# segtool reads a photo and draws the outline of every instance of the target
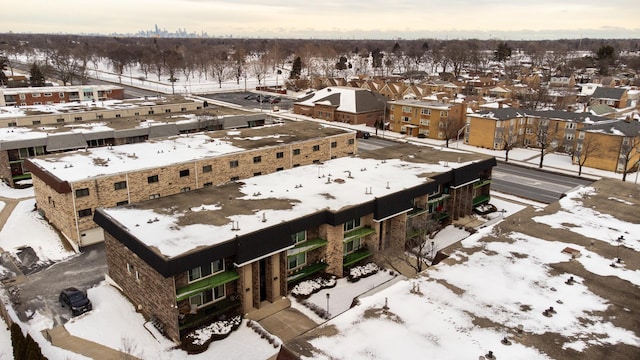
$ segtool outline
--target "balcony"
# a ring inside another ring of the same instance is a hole
[[[474,207],[482,204],[485,203],[489,202],[490,198],[490,196],[488,195],[481,195],[474,198],[473,199],[472,204]]]
[[[363,247],[347,255],[343,258],[343,267],[347,267],[352,265],[371,256],[373,254],[372,253],[367,247]]]
[[[311,251],[320,248],[324,246],[328,243],[327,240],[320,238],[317,238],[309,240],[303,242],[297,243],[294,248],[287,251],[287,256],[296,255],[302,253],[310,252]]]
[[[231,296],[213,303],[207,306],[199,308],[196,313],[179,314],[179,330],[182,331],[215,321],[224,319],[234,315],[240,311],[241,302],[237,296]]]
[[[306,266],[293,272],[290,276],[287,277],[287,282],[290,283],[300,280],[313,274],[321,271],[325,269],[329,265],[324,262],[318,262],[313,264]]]
[[[485,186],[489,184],[491,184],[491,179],[483,179],[473,185],[474,188],[477,188]]]
[[[218,274],[214,275],[192,283],[184,287],[177,289],[176,301],[181,301],[187,299],[192,296],[201,292],[227,283],[235,280],[239,278],[238,273],[234,270],[229,270]]]
[[[349,231],[344,233],[344,241],[354,238],[359,238],[367,236],[375,233],[375,230],[369,227],[362,227],[357,229]]]

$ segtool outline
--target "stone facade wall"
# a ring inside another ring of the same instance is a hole
[[[452,220],[456,220],[472,213],[472,209],[473,197],[474,193],[473,184],[471,184],[455,189],[451,188],[451,196],[449,199],[449,203],[445,205],[445,210],[449,212]]]
[[[343,244],[344,236],[343,225],[333,226],[326,224],[320,226],[320,236],[327,240],[328,244],[324,248],[325,250],[324,257],[328,265],[325,271],[330,274],[340,277],[343,275]]]
[[[13,177],[10,164],[9,162],[9,158],[8,151],[0,151],[0,179],[1,179],[5,180],[8,184],[8,185],[12,187],[14,186]]]
[[[238,289],[241,295],[242,307],[244,313],[246,313],[253,309],[253,291],[252,286],[253,270],[253,264],[249,264],[237,269],[240,276],[238,280]]]
[[[108,271],[109,275],[123,291],[123,295],[127,297],[138,311],[148,320],[155,316],[164,326],[165,335],[170,339],[178,343],[180,342],[175,283],[173,278],[165,278],[139,258],[126,247],[107,233],[105,237],[105,247],[107,255]]]
[[[77,211],[90,208],[92,214],[97,207],[112,207],[123,202],[134,203],[147,200],[154,196],[162,197],[179,193],[183,191],[199,189],[208,185],[219,185],[230,181],[235,178],[244,179],[260,174],[268,174],[280,170],[329,160],[335,157],[343,157],[357,152],[353,133],[346,133],[330,137],[231,154],[218,157],[171,165],[163,167],[122,173],[71,183],[74,190],[85,188],[89,190],[89,196],[77,197],[72,194],[58,194],[44,182],[33,176],[34,190],[38,204],[45,212],[47,219],[69,239],[75,247],[82,244],[81,240],[82,232],[97,227],[92,216],[78,218],[78,228],[75,224]],[[126,181],[126,188],[116,190],[115,183]],[[148,178],[158,175],[158,182],[149,183]],[[212,166],[212,171],[204,173],[203,168],[208,165]],[[180,176],[181,170],[188,170],[188,176]],[[238,167],[231,167],[231,161],[238,161]],[[49,196],[55,201],[55,207],[49,204]],[[293,155],[295,149],[300,149],[300,155]],[[278,159],[278,153],[282,153],[282,157]],[[75,197],[75,210],[73,200]],[[335,147],[330,146],[335,142]]]
[[[390,235],[389,238],[389,245],[388,249],[393,252],[394,251],[404,251],[405,247],[406,234],[407,218],[407,213],[403,213],[399,215],[385,221],[385,225],[388,229]]]

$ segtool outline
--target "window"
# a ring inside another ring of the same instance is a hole
[[[81,197],[88,196],[89,194],[89,189],[87,188],[83,188],[81,189],[76,189],[75,192],[76,197]]]
[[[261,161],[261,156],[257,156],[253,157],[253,163],[260,163]]]
[[[124,201],[117,202],[116,205],[116,206],[120,206],[127,205],[129,203],[128,200],[124,200]]]
[[[46,92],[45,94],[44,92],[44,97],[52,97],[52,93],[48,92]]]
[[[285,169],[283,167],[279,167],[275,170],[277,171],[281,171]]]
[[[205,265],[196,267],[188,271],[189,282],[196,281],[216,274],[224,271],[224,262],[221,260],[217,260]]]
[[[302,230],[304,231],[301,231],[291,235],[291,238],[294,243],[295,244],[306,241],[306,230]]]
[[[579,132],[579,139],[584,139],[585,136],[585,132]]]
[[[200,293],[190,297],[189,300],[190,304],[200,307],[221,299],[225,297],[225,285],[220,285],[218,286],[204,291]]]
[[[127,182],[125,181],[122,181],[114,183],[114,190],[119,190],[128,188],[127,187]]]
[[[148,179],[148,183],[156,183],[160,180],[159,179],[158,175],[152,175],[154,176],[149,176]]]
[[[320,149],[320,145],[314,145],[312,149],[314,150],[312,151],[319,151]]]
[[[354,219],[344,223],[344,232],[349,231],[354,229],[360,227],[361,223],[361,222],[360,218],[355,218],[357,219]]]
[[[348,139],[348,143],[349,145],[353,145],[355,142],[355,140],[353,139]]]
[[[347,255],[359,249],[360,249],[362,242],[361,243],[361,238],[355,238],[355,239],[348,241],[344,243],[343,251],[343,255]]]
[[[64,119],[63,118],[59,118],[55,120],[57,121],[55,122],[60,123],[64,123]]]
[[[566,134],[565,137],[566,140],[572,140],[574,139],[574,135],[572,134]]]
[[[203,185],[203,187],[206,187],[213,186],[213,183],[211,182],[205,182]]]
[[[420,121],[420,125],[426,126],[430,126],[430,120],[428,119],[421,119]]]
[[[293,155],[300,155],[300,149],[294,149],[293,151]]]
[[[92,215],[92,209],[90,208],[86,209],[83,209],[78,211],[78,217],[87,217]]]
[[[202,171],[203,173],[212,172],[212,165],[206,165],[202,167]]]
[[[447,117],[448,115],[448,111],[440,111],[440,115],[441,119],[443,117]]]
[[[39,93],[33,93],[31,94],[33,98],[37,98],[41,96],[41,94]]]
[[[405,112],[410,113],[412,109],[410,106],[402,106],[402,112]]]
[[[276,158],[279,159],[284,158],[284,152],[277,152],[276,154]]]
[[[410,117],[406,116],[403,116],[402,119],[403,122],[410,122]]]
[[[179,171],[179,176],[181,177],[185,177],[189,176],[189,172],[190,173],[189,169],[184,169]]]
[[[306,264],[306,254],[305,252],[294,255],[288,257],[288,270],[294,270],[303,266]]]
[[[140,279],[140,274],[138,270],[136,270],[135,273],[135,278],[138,282]]]
[[[155,199],[160,198],[160,194],[151,194],[149,197],[149,199]]]
[[[337,148],[337,142],[331,142],[331,148]]]
[[[569,121],[566,125],[566,128],[569,129],[574,129],[576,127],[576,123],[570,122]]]
[[[230,168],[237,168],[239,165],[239,161],[237,160],[233,160],[231,161],[230,162]]]
[[[239,176],[233,176],[235,177],[231,177],[230,180],[231,181],[238,181],[240,179]]]
[[[65,95],[63,92],[59,92],[61,93],[58,93],[59,98],[62,99],[66,96]]]
[[[131,273],[134,267],[130,264],[128,263],[126,264],[127,270],[128,271],[126,272]]]
[[[19,99],[24,100],[25,100],[26,97],[25,94],[19,94]]]
[[[41,121],[39,120],[33,120],[32,123],[34,125],[40,125],[41,123]],[[40,105],[38,104],[33,104],[36,105]]]
[[[425,108],[421,109],[421,114],[424,115],[429,115],[431,114],[431,110],[429,109],[423,109]]]
[[[80,121],[82,120],[82,116],[76,116],[75,118],[74,116],[74,121]]]
[[[185,193],[183,192],[188,192],[192,189],[189,187],[184,187],[180,189],[180,192]]]
[[[262,175],[262,172],[254,172],[253,174],[254,178],[255,176],[259,176]]]

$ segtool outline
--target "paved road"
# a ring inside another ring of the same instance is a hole
[[[258,93],[250,92],[224,92],[220,93],[199,95],[199,96],[234,104],[250,109],[261,110],[267,111],[276,106],[282,110],[287,110],[292,109],[294,100],[275,93],[265,93],[273,96],[277,96],[281,98],[281,102],[276,104],[262,103],[259,102],[254,99],[244,99],[248,95],[255,95]]]
[[[497,166],[493,169],[491,189],[496,191],[514,195],[544,203],[550,203],[558,200],[563,193],[576,187],[590,184],[594,180],[583,179],[565,175],[543,171],[533,168],[523,167],[502,162],[499,162]]]

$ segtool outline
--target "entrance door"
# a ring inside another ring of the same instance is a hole
[[[263,259],[259,261],[259,274],[260,298],[260,302],[266,301],[267,296],[266,285],[267,285],[266,280],[266,259]]]

